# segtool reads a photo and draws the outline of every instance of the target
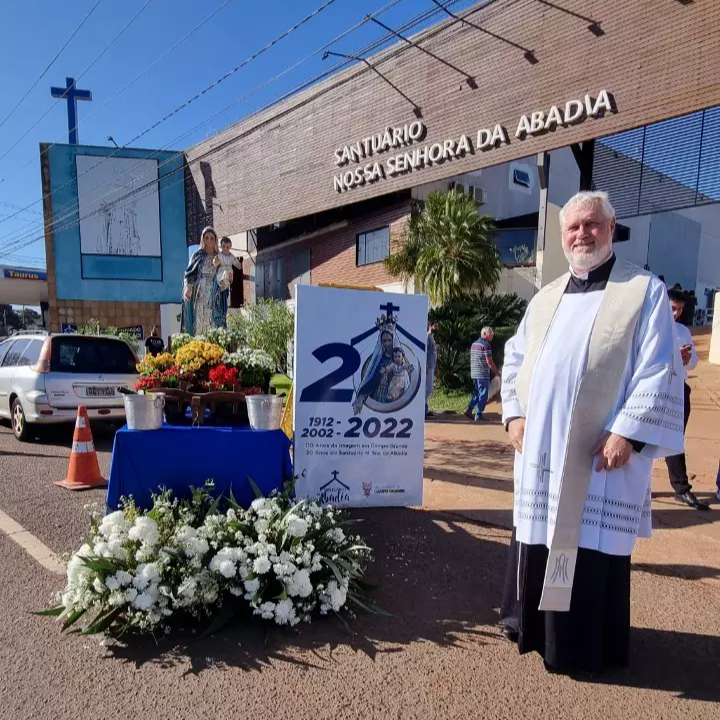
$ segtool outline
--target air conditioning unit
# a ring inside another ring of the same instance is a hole
[[[467,189],[468,194],[474,199],[476,203],[481,204],[485,204],[487,201],[487,193],[485,189],[480,187],[470,186]]]

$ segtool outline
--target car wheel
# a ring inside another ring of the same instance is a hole
[[[31,435],[31,427],[27,421],[20,400],[16,399],[13,402],[11,412],[12,417],[11,418],[12,429],[15,436],[19,441],[26,441],[30,439]]]

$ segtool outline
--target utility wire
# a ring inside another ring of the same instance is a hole
[[[22,97],[0,123],[0,129],[20,106],[40,81],[47,73],[62,53],[87,21],[102,1],[98,0],[90,10],[47,66]]]
[[[304,82],[294,88],[281,97],[273,100],[265,106],[257,110],[253,115],[257,115],[277,103],[288,98],[311,85],[321,77],[334,73],[341,66],[348,65],[352,63],[344,59],[343,61],[312,79]],[[152,186],[180,171],[184,171],[184,166],[171,171],[161,178],[156,178],[134,189],[128,193],[113,201],[111,204],[115,204]],[[264,122],[240,136],[212,148],[197,157],[192,159],[188,164],[192,164],[200,161],[218,150],[227,146],[248,134],[257,130],[264,125],[267,121]],[[66,224],[58,227],[56,224],[64,218],[53,218],[54,231],[56,232],[67,229],[78,224],[83,220],[104,211],[100,209],[73,220]],[[15,238],[9,242],[4,247],[0,247],[0,258],[15,251],[21,247],[23,241],[27,238]],[[420,14],[416,16],[403,27],[401,31],[412,27],[438,13],[438,10],[434,9]],[[395,36],[389,33],[389,34],[371,44],[371,48],[375,48],[383,44]],[[181,152],[175,154],[171,157],[159,164],[158,168],[174,160],[184,154]],[[342,34],[345,35],[353,30],[369,21],[373,16],[367,16],[364,20],[359,23],[352,29]],[[315,55],[322,51],[337,40],[337,38],[308,56],[309,57]],[[394,0],[389,5],[372,15],[379,14],[402,0]],[[44,238],[43,234],[29,240],[27,244],[31,244]],[[104,197],[117,191],[117,188],[94,200],[96,203]],[[446,4],[447,7],[454,5],[461,0],[450,0]],[[78,210],[74,209],[67,214],[65,218],[72,216],[76,214]],[[169,187],[185,180],[183,174],[179,180],[172,183]],[[398,49],[396,53],[407,51],[407,45]],[[369,51],[364,49],[358,53],[363,54]],[[104,158],[109,159],[113,155],[109,155]],[[151,155],[156,154],[157,151],[152,151]],[[85,172],[89,172],[92,168],[97,166],[93,166]],[[228,128],[224,128],[221,132]]]
[[[166,57],[198,31],[228,5],[232,0],[225,0],[221,5],[166,51],[130,81],[121,89],[96,108],[83,120],[85,124],[95,115],[124,92]],[[36,160],[34,154],[27,162],[8,175],[7,175],[0,180],[0,184],[11,178]],[[65,137],[64,134],[43,151],[48,152],[56,145],[62,142]],[[82,123],[78,120],[77,125],[71,131],[77,130]]]
[[[250,98],[299,66],[364,25],[373,17],[387,11],[392,7],[398,4],[403,0],[392,0],[388,4],[374,13],[369,17],[365,17],[353,26],[320,47],[274,77],[253,89],[243,96],[237,99],[217,113],[176,138],[159,151],[161,151],[198,130],[229,110],[236,105]],[[346,61],[342,61],[325,70],[309,80],[303,82],[290,91],[279,98],[275,98],[258,111],[258,113],[287,97],[306,88],[319,80],[332,74],[341,67],[350,64]],[[64,208],[60,208],[53,219],[54,223],[61,222],[77,212],[77,204],[74,200],[67,203]],[[150,159],[156,156],[158,150],[152,150],[136,164],[127,169],[124,175],[129,178],[141,164],[143,160]],[[29,236],[25,235],[26,228],[36,223],[31,221],[17,231],[21,234],[6,239],[5,246]],[[81,177],[117,154],[117,149],[105,157],[77,176]],[[372,43],[360,52],[369,52],[393,37],[389,34],[379,40]],[[88,200],[92,202],[99,202],[105,197],[116,192],[117,188]],[[185,153],[181,151],[159,164],[158,169],[171,162]],[[425,19],[427,12],[419,15],[409,21],[408,25]],[[74,178],[55,189],[58,190],[74,182]],[[95,190],[101,190],[110,185],[108,181]],[[460,0],[451,0],[452,5]],[[42,200],[31,203],[29,207]],[[41,199],[49,197],[49,193]],[[5,220],[0,219],[0,224]],[[221,132],[228,128],[222,128]],[[0,245],[1,251],[4,245]],[[231,126],[235,121],[227,126]]]
[[[136,13],[117,34],[110,43],[109,42],[100,53],[85,69],[75,80],[72,86],[67,91],[77,87],[77,84],[81,79],[104,55],[107,51],[124,33],[142,13],[149,5],[154,0],[146,0],[142,7]],[[62,98],[58,98],[33,125],[29,127],[26,131],[4,154],[0,156],[0,162],[42,121],[55,107]]]
[[[351,64],[348,60],[343,60],[319,75],[298,85],[279,98],[274,99],[264,107],[257,110],[253,115],[261,113],[269,107],[307,88],[319,79],[335,72],[339,67]],[[64,225],[58,226],[58,222],[78,214],[76,207],[63,217],[53,219],[54,232],[68,229],[79,224],[82,220],[103,212],[102,208],[72,220]],[[156,178],[136,188],[110,203],[115,204],[141,192],[177,173],[185,170],[183,166],[171,171],[161,178]],[[273,118],[270,119],[251,129],[246,133],[210,149],[192,160],[188,164],[196,163],[220,149],[257,130]],[[431,10],[414,16],[401,30],[407,30],[437,14],[438,10]],[[0,258],[19,249],[26,237],[12,240],[0,249]],[[362,54],[371,51],[393,39],[393,34],[388,34],[358,52]],[[171,157],[159,164],[158,168],[173,161],[184,153],[178,152]],[[375,14],[380,14],[402,0],[394,0]],[[343,36],[372,19],[368,17],[349,30],[342,34]],[[29,234],[27,245],[43,239],[44,235],[39,235],[33,239]],[[314,52],[311,56],[323,51],[327,47],[336,42],[337,38]],[[178,179],[166,187],[171,187],[184,181],[184,173]],[[93,201],[98,202],[104,197],[118,191],[114,189]],[[447,7],[455,4],[461,0],[448,0]],[[396,54],[406,51],[407,47],[402,47],[397,50]],[[236,123],[231,123],[229,127]]]
[[[131,144],[174,115],[199,97],[205,94],[250,62],[258,57],[271,47],[307,22],[336,0],[327,0],[324,4],[283,33],[223,76],[201,91],[153,125],[142,132],[125,145],[125,147]],[[100,164],[115,156],[123,148],[118,148],[110,154],[106,156],[98,163],[89,168],[84,172],[89,172]],[[23,210],[45,200],[45,196],[39,200],[34,201],[23,208]],[[141,11],[149,4],[153,0],[147,0]],[[62,187],[74,181],[70,179]],[[1,223],[11,218],[0,219]]]

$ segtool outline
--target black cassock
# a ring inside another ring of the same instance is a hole
[[[539,610],[549,549],[543,545],[528,545],[516,542],[513,530],[503,593],[500,622],[518,632],[518,647],[521,654],[534,651],[540,654],[549,668],[561,672],[599,672],[612,667],[628,666],[630,618],[630,557],[605,554],[595,550],[579,548],[573,585],[570,610],[566,612],[546,611]]]
[[[579,548],[573,585],[570,610],[566,612],[539,611],[549,550],[546,546],[517,543],[513,530],[503,593],[500,623],[518,632],[518,646],[521,654],[534,651],[540,654],[549,668],[561,672],[599,672],[612,667],[625,667],[628,663],[630,620],[630,557],[609,555],[595,550]],[[615,260],[614,255],[605,264],[589,273],[586,279],[571,277],[565,293],[582,293],[604,290]],[[632,442],[636,451],[642,450],[643,444]]]

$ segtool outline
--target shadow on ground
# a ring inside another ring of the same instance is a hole
[[[194,639],[191,632],[155,642],[141,638],[132,640],[132,647],[116,649],[113,655],[138,666],[148,663],[168,666],[189,664],[191,673],[218,666],[236,667],[247,671],[267,669],[277,660],[330,670],[334,651],[341,646],[374,659],[378,654],[402,652],[405,647],[415,642],[429,642],[444,646],[472,644],[473,648],[504,641],[495,627],[505,558],[507,531],[488,528],[448,513],[392,508],[352,514],[364,520],[358,529],[376,551],[376,560],[367,579],[380,587],[370,595],[374,601],[394,617],[364,614],[352,623],[353,636],[335,619],[317,621],[310,626],[298,626],[299,631],[266,630],[255,623],[235,623],[213,637]]]
[[[644,572],[662,577],[672,577],[689,580],[698,580],[716,578],[720,578],[720,568],[700,565],[676,564],[663,564],[633,563],[631,568],[635,571]]]
[[[4,450],[0,451],[1,455],[24,455],[32,457],[54,457],[50,455],[36,452],[44,447],[64,447],[68,449],[72,448],[74,429],[74,424],[68,423],[49,425],[35,428],[33,437],[29,441],[23,442],[15,441],[16,452]],[[96,450],[106,452],[112,451],[115,433],[120,426],[116,423],[93,421],[91,427]],[[9,423],[5,422],[3,426],[9,428]]]
[[[514,452],[509,444],[487,441],[480,442],[454,441],[450,443],[428,443],[425,452],[425,477],[432,479],[441,479],[447,482],[458,482],[462,484],[471,484],[474,480],[483,478],[485,473],[496,473],[500,476],[494,481],[506,486],[512,492],[512,483],[508,476],[512,472],[514,463]]]
[[[458,413],[451,411],[441,411],[426,419],[426,424],[465,424],[470,425],[475,424],[480,427],[486,424],[500,424],[502,421],[502,414],[494,412],[487,412],[483,413],[483,421],[479,423],[475,423],[462,413]]]
[[[604,676],[576,676],[578,681],[670,692],[680,698],[716,702],[720,702],[720,685],[716,671],[720,664],[720,637],[716,635],[705,635],[645,628],[633,628],[631,632],[631,648],[630,667]]]
[[[140,667],[148,663],[162,667],[187,666],[186,674],[198,674],[212,668],[238,668],[245,671],[268,671],[281,662],[329,672],[343,659],[335,655],[339,649],[365,655],[372,660],[383,654],[400,653],[413,643],[432,643],[442,646],[464,646],[479,654],[487,644],[506,643],[495,628],[507,550],[507,531],[482,525],[482,510],[473,510],[475,523],[450,512],[431,512],[408,509],[388,509],[354,514],[364,520],[362,532],[379,556],[368,579],[380,585],[371,598],[395,617],[363,615],[352,624],[355,634],[352,638],[337,620],[327,619],[293,632],[238,623],[227,627],[215,636],[198,639],[188,632],[155,642],[142,638],[133,640],[132,647],[117,648],[110,657]],[[632,628],[631,668],[602,676],[578,676],[577,681],[666,691],[687,699],[720,701],[720,688],[714,668],[720,667],[720,637],[645,628]],[[705,576],[702,569],[681,566],[641,565],[633,566],[636,571],[690,577]],[[509,654],[517,651],[507,643]]]

